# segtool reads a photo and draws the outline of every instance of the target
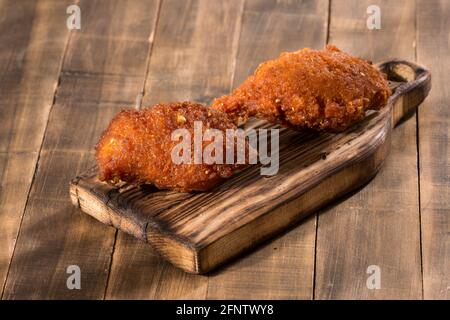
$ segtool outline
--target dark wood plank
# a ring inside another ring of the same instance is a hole
[[[208,299],[279,299],[284,298],[311,299],[313,288],[315,224],[315,216],[308,219],[301,225],[254,252],[211,275],[208,286]],[[263,61],[275,58],[283,51],[294,51],[303,47],[322,48],[326,43],[328,1],[292,1],[246,0],[233,87],[238,86]],[[288,207],[279,209],[277,214],[284,216],[299,209],[302,205],[297,202]]]
[[[391,154],[377,176],[365,188],[337,206],[325,211],[319,216],[318,225],[315,285],[315,299],[392,299],[422,298],[420,243],[416,139],[416,125],[415,116],[396,128],[393,134]],[[382,60],[391,57],[413,60],[415,35],[414,20],[415,14],[414,1],[354,1],[332,1],[330,32],[330,42],[352,53],[374,61]],[[381,30],[368,30],[366,26],[367,7],[372,4],[378,4],[381,10]],[[381,290],[370,290],[366,287],[367,269],[370,265],[378,265],[381,270]]]
[[[28,194],[52,103],[65,49],[70,32],[65,27],[65,3],[50,1],[27,1],[21,4],[19,9],[16,1],[0,1],[0,9],[2,16],[0,23],[0,177],[1,182],[0,193],[0,255],[0,294],[2,294]]]
[[[32,179],[38,153],[0,153],[0,178],[2,182],[0,189],[0,244],[3,248],[0,252],[0,284],[2,287],[1,291],[3,291],[3,286],[6,280],[7,275],[21,221],[29,189]]]
[[[237,44],[240,28],[242,7],[243,1],[225,1],[213,2],[205,0],[177,1],[169,0],[162,4],[161,14],[155,39],[155,49],[152,55],[149,72],[146,83],[143,101],[143,106],[150,106],[156,103],[174,101],[193,101],[208,104],[216,97],[229,91],[236,56]]]
[[[93,163],[92,150],[100,132],[115,113],[125,105],[134,105],[138,93],[142,91],[151,44],[150,39],[155,27],[159,5],[159,1],[81,1],[82,23],[80,31],[74,32],[69,43],[55,100],[49,119],[35,180],[32,187],[3,296],[8,299],[29,298],[89,298],[102,299],[104,295],[115,238],[115,230],[96,223],[84,216],[71,206],[66,188],[74,173],[84,170]],[[66,286],[66,268],[70,265],[78,265],[81,270],[81,290],[69,290]],[[64,20],[60,28],[65,28]]]
[[[434,87],[424,107],[419,113],[420,191],[422,226],[423,282],[425,299],[450,299],[450,189],[450,151],[449,147],[450,127],[450,94],[447,86],[450,81],[450,67],[448,63],[450,56],[450,46],[448,36],[450,32],[450,1],[418,1],[417,14],[417,25],[418,29],[417,50],[418,61],[430,67],[433,71]]]
[[[61,65],[63,53],[68,39],[69,32],[65,25],[66,16],[59,12],[65,12],[65,5],[51,1],[27,1],[19,11],[17,7],[17,3],[13,1],[3,1],[0,3],[2,12],[7,12],[0,21],[0,27],[2,31],[0,35],[0,75],[1,79],[0,84],[1,101],[0,114],[1,123],[0,130],[0,152],[35,152],[39,150],[42,140]]]
[[[217,2],[202,0],[186,1],[168,0],[163,1],[149,68],[149,73],[145,88],[145,94],[142,105],[149,106],[158,102],[182,100],[190,100],[206,103],[211,102],[212,98],[227,92],[230,88],[240,26],[243,1],[230,0]],[[154,253],[148,245],[120,232],[115,249],[107,295],[108,299],[177,299],[181,298],[202,299],[206,296],[207,278],[190,275],[175,268]]]

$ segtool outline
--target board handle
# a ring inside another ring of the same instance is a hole
[[[392,125],[395,126],[399,123],[412,116],[428,94],[431,88],[431,74],[428,69],[415,63],[402,60],[388,60],[377,65],[380,71],[386,74],[393,93],[388,104],[392,106],[393,110],[392,115]]]

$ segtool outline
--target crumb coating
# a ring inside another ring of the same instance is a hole
[[[218,184],[225,178],[229,177],[241,166],[232,164],[176,164],[172,161],[171,154],[173,148],[180,141],[172,141],[171,135],[174,130],[181,128],[188,129],[193,140],[194,121],[201,121],[204,132],[208,127],[223,131],[237,128],[227,115],[199,104],[184,102],[182,103],[160,104],[148,109],[139,110],[124,110],[117,114],[104,132],[96,147],[96,159],[99,171],[99,179],[115,185],[122,181],[135,184],[151,183],[161,189],[171,189],[185,192],[194,191],[204,191],[212,188]],[[211,142],[204,141],[203,148]]]
[[[391,93],[383,74],[368,62],[343,52],[333,45],[328,45],[325,49],[320,51],[307,48],[291,53],[283,53],[278,59],[265,62],[258,67],[255,73],[230,94],[217,99],[213,103],[212,108],[227,112],[237,124],[245,122],[248,118],[253,116],[282,124],[297,130],[310,129],[321,131],[338,132],[346,129],[364,117],[366,110],[377,110],[385,106]]]

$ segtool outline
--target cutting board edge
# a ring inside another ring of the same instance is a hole
[[[199,249],[198,269],[193,273],[204,274],[220,266],[269,239],[288,230],[313,213],[348,194],[360,188],[374,178],[388,155],[390,148],[390,139],[391,129],[386,121],[386,131],[379,143],[370,147],[371,151],[361,158],[355,161],[350,161],[335,172],[298,196],[278,205],[273,209],[259,216],[250,222]],[[217,252],[224,253],[229,252],[228,256],[217,256]],[[270,226],[272,230],[259,229]],[[283,215],[283,219],[275,220]],[[247,242],[248,246],[241,246]],[[250,242],[248,237],[253,237]],[[325,190],[330,193],[323,192]]]
[[[78,177],[70,181],[70,196],[72,204],[79,208],[83,212],[102,223],[129,234],[149,244],[162,256],[178,267],[190,273],[194,273],[198,274],[200,269],[198,260],[200,248],[191,243],[187,240],[170,233],[165,232],[154,223],[150,222],[142,223],[122,214],[119,209],[111,208],[105,200],[103,195],[95,192],[91,189],[79,184],[82,179]]]
[[[397,123],[415,111],[418,105],[424,100],[431,88],[431,73],[425,68],[413,63],[401,60],[394,60],[379,64],[380,68],[384,68],[395,75],[399,75],[409,82],[400,86],[389,101],[389,112],[386,112],[385,138],[373,150],[357,160],[351,161],[337,169],[335,173],[331,174],[296,198],[279,203],[277,207],[262,214],[252,221],[217,239],[206,244],[192,244],[186,239],[179,238],[175,235],[168,233],[149,222],[143,223],[124,216],[110,207],[104,194],[82,186],[83,182],[82,178],[76,178],[71,182],[70,191],[72,202],[84,211],[101,222],[115,227],[151,244],[160,254],[176,266],[187,272],[197,274],[206,273],[238,256],[264,241],[285,230],[316,210],[323,207],[342,196],[362,186],[375,176],[389,152],[390,146],[390,135],[393,128]],[[313,195],[322,194],[318,190],[334,192],[325,196],[320,200],[315,199]],[[283,210],[287,212],[277,224],[270,223],[270,218],[279,217]],[[271,228],[265,233],[264,229],[257,229],[258,224]],[[303,206],[302,211],[295,210],[300,202]],[[246,238],[241,235],[246,232],[250,235]],[[413,72],[406,70],[405,66],[410,67]],[[338,181],[345,182],[340,186]],[[242,242],[247,244],[241,247]],[[222,249],[227,246],[226,250]]]
[[[157,224],[150,221],[144,224],[134,220],[122,214],[119,209],[111,208],[105,200],[102,194],[97,194],[91,189],[86,188],[79,184],[80,178],[73,179],[70,186],[71,199],[74,205],[78,206],[81,210],[102,223],[112,226],[150,244],[159,254],[176,266],[189,273],[198,274],[204,274],[227,262],[294,225],[312,213],[340,197],[353,191],[366,183],[375,176],[389,152],[391,127],[390,120],[386,119],[383,129],[384,133],[378,140],[373,143],[368,144],[363,157],[351,159],[326,178],[297,196],[279,204],[276,208],[266,212],[250,222],[245,224],[231,232],[207,244],[194,244],[185,239],[164,231]],[[291,207],[303,201],[303,207],[300,212]],[[283,211],[287,212],[282,218],[277,221]],[[333,193],[331,194],[317,191],[326,190]],[[320,195],[323,197],[318,199],[315,195]],[[270,230],[261,229],[270,226]]]

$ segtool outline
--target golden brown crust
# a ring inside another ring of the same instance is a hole
[[[231,176],[240,166],[224,164],[176,164],[172,161],[171,154],[173,147],[180,142],[171,140],[171,134],[175,129],[184,128],[188,129],[193,138],[194,121],[202,121],[204,131],[206,127],[218,129],[223,131],[236,128],[227,115],[198,104],[185,102],[183,103],[160,104],[150,108],[139,111],[135,110],[124,110],[117,114],[103,134],[96,147],[96,158],[99,169],[99,179],[114,185],[120,181],[137,184],[146,183],[152,183],[160,189],[172,189],[180,191],[201,191],[210,189],[222,181],[222,179]],[[203,142],[204,147],[211,142]]]
[[[379,109],[385,105],[391,93],[387,83],[382,74],[369,63],[341,51],[336,46],[328,45],[324,51],[318,51],[307,48],[291,53],[283,53],[278,59],[265,62],[260,65],[254,73],[230,95],[224,96],[215,100],[212,108],[226,112],[238,123],[245,122],[248,117],[254,116],[273,122],[277,122],[295,129],[312,129],[320,131],[342,131],[364,117],[365,111],[371,109]]]
[[[171,139],[173,131],[180,128],[186,128],[193,137],[194,121],[201,121],[204,127],[219,129],[223,132],[227,129],[236,129],[235,123],[246,121],[248,117],[255,116],[296,129],[311,129],[321,131],[340,131],[344,130],[363,117],[366,110],[384,107],[391,93],[386,81],[381,73],[367,62],[344,53],[334,46],[328,46],[322,51],[306,49],[291,53],[284,53],[278,59],[262,63],[252,75],[230,95],[214,100],[212,108],[190,102],[163,104],[139,111],[133,110],[125,110],[116,115],[96,146],[96,158],[99,169],[99,179],[112,184],[122,181],[135,184],[152,183],[160,189],[172,189],[182,191],[203,191],[211,189],[239,169],[243,165],[221,164],[175,164],[171,156],[172,150],[179,142]],[[204,149],[210,142],[203,142]]]

